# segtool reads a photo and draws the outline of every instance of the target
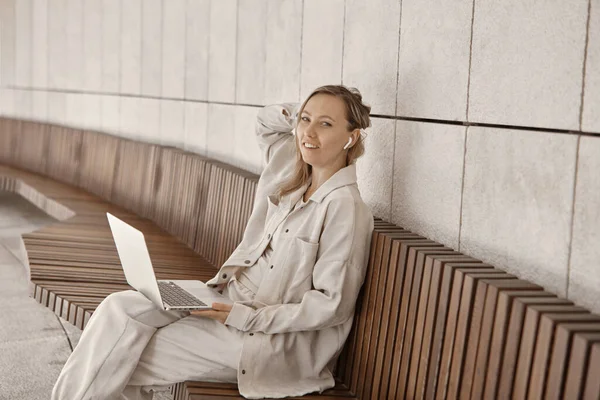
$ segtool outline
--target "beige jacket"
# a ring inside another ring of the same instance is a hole
[[[356,181],[356,168],[354,164],[341,169],[314,192],[305,206],[289,212],[307,188],[308,184],[281,199],[275,194],[278,185],[291,176],[295,160],[295,146],[291,120],[281,113],[283,107],[293,116],[300,104],[286,103],[279,105],[269,105],[259,111],[256,126],[256,138],[261,149],[265,166],[259,180],[253,210],[248,222],[241,242],[208,285],[225,285],[239,269],[254,265],[265,249],[274,231],[282,223],[282,240],[269,259],[271,265],[259,288],[253,301],[236,302],[225,324],[246,332],[238,372],[239,391],[246,398],[276,398],[301,395],[334,387],[332,369],[352,326],[357,296],[365,277],[374,223],[371,211],[361,198]]]

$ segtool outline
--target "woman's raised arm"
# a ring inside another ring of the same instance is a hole
[[[281,104],[274,104],[265,106],[258,112],[255,131],[258,144],[261,149],[263,164],[267,166],[272,154],[276,151],[278,147],[277,143],[283,138],[294,133],[293,132],[296,113],[301,103],[283,103]]]

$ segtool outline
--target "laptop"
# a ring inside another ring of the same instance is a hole
[[[195,310],[212,309],[212,302],[234,304],[229,298],[221,294],[215,289],[209,287],[200,280],[157,280],[154,271],[143,233],[108,212],[107,216],[124,273],[128,284],[143,294],[160,308],[167,310]]]

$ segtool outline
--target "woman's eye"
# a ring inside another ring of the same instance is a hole
[[[301,120],[303,121],[307,121],[308,123],[309,119],[308,117],[302,117]],[[331,124],[327,122],[323,122],[323,124],[325,124],[327,126],[332,126]]]

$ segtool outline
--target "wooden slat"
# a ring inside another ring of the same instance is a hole
[[[348,364],[343,381],[349,386],[352,392],[356,392],[357,388],[360,364],[363,350],[363,341],[366,335],[365,333],[368,316],[373,314],[369,311],[368,299],[371,298],[371,291],[375,290],[373,282],[375,259],[377,254],[374,250],[370,252],[368,265],[364,283],[361,290],[360,301],[357,305],[356,314],[355,331],[351,345],[347,362]],[[390,225],[390,228],[382,227],[382,230],[374,230],[371,241],[371,249],[376,249],[378,243],[382,234],[398,232],[398,229]],[[404,268],[404,259],[399,262],[399,268]]]
[[[410,295],[413,283],[413,278],[416,269],[419,274],[423,259],[423,252],[431,249],[431,254],[446,253],[448,249],[439,244],[421,237],[415,240],[407,240],[401,244],[400,253],[400,266],[404,271],[404,278],[398,290],[400,290],[398,308],[398,317],[395,334],[396,337],[393,346],[388,350],[391,354],[390,368],[384,372],[384,377],[382,384],[389,392],[391,397],[395,397],[399,384],[400,379],[401,359],[403,354],[407,328],[409,328],[408,323],[409,315],[411,310],[410,305]],[[401,384],[399,389],[404,390]]]
[[[48,148],[49,144],[48,139],[48,125],[27,121],[17,121],[13,124],[17,127],[18,139],[16,142],[14,158],[15,164],[29,171],[36,173],[45,173],[46,165],[49,160],[48,153]]]
[[[600,343],[595,343],[592,347],[590,352],[590,356],[588,366],[588,371],[586,375],[583,392],[583,400],[597,400],[600,396],[600,379],[597,377],[600,376]]]
[[[361,291],[361,298],[356,307],[356,314],[358,317],[353,323],[353,330],[359,330],[361,333],[361,337],[364,337],[364,329],[366,329],[365,321],[366,311],[370,306],[363,295],[373,287],[377,285],[373,279],[374,271],[379,270],[378,264],[382,258],[381,253],[383,247],[385,247],[384,242],[387,242],[395,235],[401,234],[403,231],[390,224],[384,227],[380,226],[383,229],[374,232],[372,239],[371,252],[367,269],[367,273],[363,287]],[[350,365],[354,364],[358,366],[361,362],[359,355],[362,350],[361,344],[357,339],[358,335],[352,332],[346,342],[350,344],[338,360],[339,365],[340,358],[344,364],[340,369],[340,373],[350,373],[352,370]],[[351,384],[349,378],[346,379],[347,384]],[[345,364],[349,364],[347,369]]]
[[[244,186],[244,178],[232,172],[232,188],[229,195],[230,201],[230,206],[227,212],[227,219],[223,227],[222,238],[219,245],[220,250],[217,259],[217,265],[222,265],[233,252],[240,243],[233,240],[234,236],[237,236],[233,229],[238,219],[241,212],[241,204]]]
[[[410,398],[422,397],[425,390],[425,381],[424,370],[428,362],[428,358],[433,332],[433,322],[438,293],[439,279],[444,263],[460,263],[464,265],[471,263],[474,265],[482,264],[479,261],[457,252],[449,251],[442,254],[431,254],[426,256],[423,273],[423,282],[421,290],[419,294],[418,311],[416,322],[413,329],[414,333],[414,341],[410,356],[410,363],[407,367],[408,375],[405,397]],[[418,375],[421,362],[425,363],[420,380]]]
[[[203,224],[199,231],[201,242],[200,253],[204,255],[209,261],[214,262],[214,247],[217,241],[216,235],[210,233],[215,233],[217,228],[217,212],[223,187],[222,185],[224,172],[223,169],[216,166],[211,166],[211,171],[209,181],[209,186],[207,196],[207,200]]]
[[[574,314],[570,315],[560,314],[545,314],[540,317],[539,330],[537,335],[532,367],[531,368],[531,379],[528,386],[528,399],[539,399],[543,398],[544,390],[548,383],[548,374],[549,364],[554,336],[557,329],[557,325],[564,323],[575,322],[579,323],[586,322],[600,322],[600,316],[592,314],[586,313],[584,314]]]
[[[485,376],[485,382],[477,381],[476,385],[484,385],[483,390],[483,398],[496,398],[499,379],[503,362],[509,362],[502,357],[507,348],[510,337],[510,328],[509,321],[514,308],[514,304],[520,301],[525,301],[556,298],[553,294],[542,290],[508,290],[499,292],[496,314],[494,318],[492,338],[490,343],[489,358],[489,362]],[[478,386],[473,390],[479,392],[482,386]],[[476,369],[476,375],[480,372]],[[471,398],[476,398],[473,394]]]
[[[115,137],[91,131],[84,131],[82,139],[81,152],[80,173],[78,179],[77,186],[85,190],[98,196],[104,200],[110,200],[112,195],[113,179],[117,165],[117,154],[119,139]]]
[[[404,241],[421,239],[421,237],[393,225],[385,228],[380,225],[377,229],[383,232],[383,244],[381,257],[380,276],[378,285],[382,293],[377,303],[378,308],[374,315],[381,316],[381,325],[375,324],[377,335],[377,342],[373,344],[373,349],[367,368],[366,384],[363,392],[366,396],[379,392],[383,373],[391,364],[391,358],[388,358],[387,368],[383,366],[386,364],[385,356],[388,350],[393,347],[393,341],[396,336],[396,303],[399,293],[396,289],[403,280],[404,270],[399,263],[400,244]]]
[[[363,303],[364,296],[367,286],[367,282],[370,282],[371,270],[371,266],[374,262],[376,252],[372,251],[369,257],[369,261],[366,278],[357,300],[355,314],[356,316],[353,322],[353,326],[346,343],[347,343],[338,360],[338,367],[339,375],[347,386],[351,385],[352,365],[357,362],[358,342],[358,333],[360,322],[363,318],[365,305]],[[375,221],[375,226],[378,228],[373,232],[371,248],[377,243],[379,235],[385,235],[391,238],[398,237],[403,237],[404,230],[391,224],[382,224]],[[394,264],[390,268],[395,269]],[[395,262],[392,259],[392,264]],[[418,235],[411,235],[418,237]]]
[[[436,249],[429,249],[426,247],[417,247],[410,250],[415,252],[416,258],[414,266],[410,263],[408,267],[414,269],[411,291],[406,293],[409,296],[406,298],[408,307],[407,312],[407,321],[403,331],[404,341],[400,360],[400,373],[398,379],[398,389],[396,392],[396,398],[403,398],[409,396],[414,397],[414,382],[410,382],[411,353],[413,352],[413,348],[420,347],[422,334],[418,319],[420,292],[424,292],[422,308],[425,308],[425,300],[428,294],[429,282],[424,282],[424,277],[428,277],[431,275],[424,276],[425,269],[424,265],[426,257],[431,256],[440,255],[447,256],[460,254],[447,247],[440,247]],[[414,368],[418,368],[418,362],[416,358]],[[416,374],[413,379],[416,380]]]
[[[582,314],[586,319],[590,315],[588,311],[580,307],[567,305],[532,305],[526,308],[525,318],[521,335],[521,340],[519,348],[519,354],[513,384],[510,389],[505,388],[499,392],[504,393],[511,390],[513,398],[525,398],[529,389],[531,380],[538,379],[534,374],[535,372],[533,366],[535,360],[538,359],[538,363],[542,362],[542,358],[546,353],[548,337],[544,337],[545,343],[540,343],[540,330],[541,320],[548,320],[545,335],[551,335],[553,326],[552,322],[557,321],[561,315],[565,317],[562,321],[567,323],[571,317],[575,322]],[[539,365],[538,369],[543,370],[543,366]],[[535,349],[539,346],[539,350]]]
[[[471,336],[469,332],[475,332],[479,326],[481,317],[485,292],[485,285],[478,285],[480,280],[489,279],[511,279],[515,277],[500,271],[488,271],[478,272],[474,269],[465,271],[461,269],[456,269],[454,279],[460,293],[457,297],[458,303],[453,311],[458,318],[453,324],[454,332],[448,330],[444,345],[448,342],[448,349],[442,357],[438,388],[436,398],[440,399],[445,397],[452,398],[458,397],[466,353],[470,338],[477,339]]]
[[[465,255],[458,253],[453,255],[435,256],[429,256],[426,265],[426,280],[429,284],[428,292],[422,290],[422,298],[423,304],[422,313],[418,320],[423,319],[422,328],[417,327],[416,332],[423,332],[418,336],[421,345],[415,348],[411,359],[409,387],[407,397],[423,398],[426,392],[427,384],[427,372],[430,365],[432,353],[440,348],[434,346],[433,341],[437,329],[441,329],[441,324],[445,322],[445,311],[448,305],[447,301],[450,289],[443,277],[451,275],[442,272],[453,267],[480,268],[486,265],[482,262]],[[440,297],[444,300],[443,304],[439,302]],[[435,363],[440,359],[436,356]]]
[[[14,166],[18,166],[19,164],[16,156],[19,143],[20,129],[20,121],[7,118],[0,118],[0,162],[6,165]]]
[[[82,137],[82,130],[56,126],[51,126],[49,135],[47,156],[48,158],[46,165],[45,174],[54,179],[69,185],[75,185],[79,179],[81,155]]]
[[[562,399],[565,382],[566,374],[569,364],[570,349],[575,347],[572,343],[574,335],[585,333],[596,335],[595,337],[600,340],[600,323],[564,323],[557,326],[554,334],[554,338],[551,352],[550,363],[548,370],[547,383],[544,389],[544,399],[552,400],[555,399]]]
[[[573,345],[569,357],[568,368],[565,379],[564,398],[569,399],[577,399],[582,398],[584,386],[586,382],[586,375],[589,377],[593,376],[597,377],[600,376],[600,370],[596,369],[597,375],[589,375],[590,368],[588,364],[591,360],[590,354],[593,346],[600,346],[600,333],[595,332],[587,333],[576,333],[573,337]],[[597,394],[597,397],[600,398],[600,389]]]
[[[202,179],[199,183],[196,192],[196,203],[195,207],[198,211],[198,218],[195,222],[194,244],[193,248],[197,253],[202,254],[203,240],[206,237],[203,232],[204,222],[206,215],[206,208],[212,170],[211,163],[209,162],[202,164]]]
[[[182,188],[184,171],[181,170],[183,166],[179,151],[173,148],[166,148],[161,150],[161,155],[156,168],[160,173],[159,185],[154,189],[155,203],[154,212],[151,219],[164,229],[173,235],[178,221],[177,214],[181,212],[181,208],[178,202]]]
[[[439,298],[433,329],[430,354],[427,360],[425,360],[419,366],[419,373],[420,381],[424,379],[425,383],[424,393],[427,398],[434,398],[436,390],[442,357],[444,343],[449,353],[453,345],[456,321],[458,316],[458,310],[460,290],[460,285],[462,280],[460,272],[472,271],[475,272],[501,272],[495,270],[492,266],[481,262],[471,263],[452,263],[445,263],[441,272],[441,280],[439,292]],[[460,281],[454,282],[455,276]],[[447,375],[442,374],[443,377]]]
[[[508,324],[506,336],[506,340],[502,357],[502,362],[500,370],[498,386],[496,390],[498,398],[511,398],[519,354],[519,350],[523,336],[522,334],[525,322],[525,315],[530,306],[532,310],[538,306],[546,307],[565,306],[572,306],[572,303],[565,299],[561,299],[556,297],[526,297],[522,298],[515,298],[512,304],[510,318]],[[492,380],[486,389],[492,392],[495,378],[491,378]],[[497,398],[495,395],[490,398]]]
[[[542,287],[523,280],[518,280],[510,279],[508,280],[501,280],[481,281],[479,285],[487,285],[481,327],[478,334],[476,333],[478,345],[469,347],[473,350],[471,354],[467,353],[466,366],[463,378],[462,392],[467,399],[470,393],[471,399],[478,399],[483,397],[483,393],[490,352],[490,346],[494,329],[494,321],[499,310],[497,305],[499,296],[506,292],[521,291],[525,292],[536,291],[542,292]],[[499,330],[500,326],[495,328]]]
[[[388,265],[388,261],[383,262],[382,267],[382,258],[387,258],[389,253],[384,251],[386,241],[386,235],[380,234],[374,244],[372,262],[368,267],[371,272],[368,282],[369,284],[365,293],[365,301],[362,306],[364,311],[364,327],[360,332],[364,335],[360,342],[361,346],[359,353],[361,358],[357,358],[358,363],[358,367],[355,371],[356,381],[356,389],[352,386],[354,392],[360,397],[363,392],[370,392],[370,379],[366,380],[367,376],[371,378],[374,365],[374,354],[377,347],[377,342],[380,332],[378,322],[379,316],[381,312],[381,303],[379,301],[384,294],[385,285],[383,285],[383,268]],[[391,233],[395,233],[393,229]]]
[[[191,248],[194,248],[198,229],[198,222],[203,211],[198,204],[198,199],[204,195],[201,191],[202,183],[205,178],[205,167],[206,161],[195,156],[187,153],[182,156],[187,172],[184,184],[184,192],[182,195],[185,199],[183,207],[183,214],[181,226],[181,233],[179,237]]]
[[[123,139],[119,141],[117,153],[116,169],[111,192],[111,202],[137,214],[146,218],[151,218],[156,215],[154,197],[155,184],[158,161],[161,153],[161,148],[157,146],[143,143],[130,141]]]

